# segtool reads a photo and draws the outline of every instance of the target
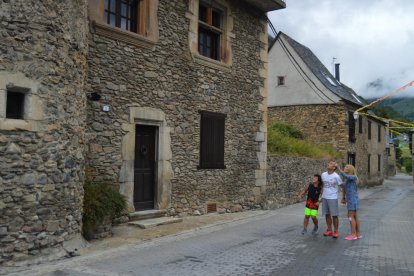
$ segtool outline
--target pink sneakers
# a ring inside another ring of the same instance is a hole
[[[322,235],[327,236],[331,236],[332,235],[332,231],[328,229],[329,230],[325,230],[327,231]]]
[[[339,234],[338,231],[334,231],[332,235],[333,238],[338,238]]]
[[[356,235],[349,235],[344,238],[346,240],[354,240],[358,239],[358,236]]]
[[[363,235],[362,234],[358,234],[356,235],[358,239],[364,238],[363,237]]]

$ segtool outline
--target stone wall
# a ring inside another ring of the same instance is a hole
[[[345,106],[341,105],[303,105],[301,106],[291,106],[269,107],[269,122],[278,121],[287,122],[303,132],[308,140],[323,144],[330,144],[343,154],[346,154],[347,134],[347,129],[344,123],[346,121],[347,117]]]
[[[119,42],[93,31],[90,42],[88,93],[100,93],[100,101],[88,101],[88,134],[90,141],[88,165],[95,180],[106,180],[119,185],[121,192],[127,196],[132,212],[134,141],[135,123],[154,124],[160,129],[159,151],[161,155],[158,168],[156,209],[167,209],[182,214],[205,213],[207,203],[217,203],[218,208],[232,209],[253,208],[257,206],[265,185],[266,147],[265,143],[266,127],[264,115],[267,110],[262,104],[266,96],[264,91],[266,72],[265,56],[267,52],[266,19],[239,1],[218,1],[228,8],[227,36],[230,40],[231,50],[231,62],[211,61],[192,52],[190,45],[196,34],[191,33],[194,15],[190,9],[199,1],[160,0],[158,6],[158,23],[159,39],[152,44],[142,47],[135,43]],[[225,122],[225,169],[198,169],[200,141],[200,110],[227,114]],[[101,106],[106,103],[111,105],[111,112],[102,112]]]
[[[266,194],[263,201],[263,207],[267,209],[278,208],[302,201],[307,198],[299,199],[297,197],[298,193],[304,189],[308,184],[312,182],[312,178],[314,174],[320,174],[325,171],[329,160],[319,160],[302,157],[297,157],[275,156],[273,155],[268,157],[268,171],[267,176],[268,182]]]
[[[40,256],[44,258],[57,258],[67,255],[69,250],[73,255],[73,249],[66,242],[80,237],[83,188],[82,189],[84,164],[83,135],[85,127],[85,95],[83,89],[86,72],[87,34],[86,1],[78,0],[56,1],[15,0],[0,2],[0,17],[1,21],[0,40],[0,237],[0,266],[7,265],[17,261],[32,261]],[[24,120],[7,119],[5,103],[8,91],[16,91],[25,93],[24,112]]]

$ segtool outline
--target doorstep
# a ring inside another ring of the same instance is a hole
[[[138,221],[131,221],[127,224],[130,225],[137,226],[144,229],[156,227],[161,225],[165,225],[175,223],[182,222],[183,220],[182,218],[168,217],[160,217],[158,218],[142,219]]]

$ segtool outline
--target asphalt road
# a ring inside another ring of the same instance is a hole
[[[318,235],[301,235],[304,204],[296,204],[269,212],[265,215],[175,236],[169,236],[142,243],[100,253],[92,256],[80,257],[35,269],[30,272],[21,272],[21,275],[142,275],[394,275],[414,275],[414,187],[412,177],[401,175],[388,179],[383,186],[376,188],[361,200],[360,218],[363,238],[351,241],[343,240],[349,233],[349,224],[347,219],[345,206],[340,205],[340,238],[325,237],[321,234],[326,229],[324,218],[319,218],[320,228]]]

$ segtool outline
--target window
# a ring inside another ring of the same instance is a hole
[[[126,43],[151,49],[153,48],[159,37],[158,26],[158,8],[159,0],[88,0],[89,16],[92,27],[93,34],[101,35],[111,39],[121,41]]]
[[[349,142],[354,143],[356,141],[355,130],[355,120],[352,112],[348,112],[348,126],[349,138]]]
[[[371,137],[371,121],[368,120],[368,138],[370,141]]]
[[[356,161],[355,153],[348,153],[347,163],[352,165],[355,166],[355,159]]]
[[[135,0],[105,0],[105,7],[104,14],[106,23],[110,25],[124,30],[133,32],[137,32],[138,27],[137,16],[139,13],[139,1]]]
[[[381,142],[381,125],[378,124],[378,142]]]
[[[360,116],[358,120],[359,126],[359,133],[362,134],[363,132],[363,118]]]
[[[199,18],[198,41],[198,50],[200,54],[206,57],[217,60],[221,60],[221,55],[220,51],[221,47],[221,38],[223,34],[222,24],[223,18],[223,11],[217,7],[211,5],[211,1],[209,5],[208,3],[200,2],[199,9]]]
[[[6,118],[13,119],[24,119],[24,108],[25,94],[20,92],[16,92],[10,91],[8,89],[7,93],[6,114]]]
[[[226,114],[215,113],[204,111],[200,111],[201,116],[200,129],[200,163],[198,169],[225,169],[224,160],[225,124]]]
[[[386,154],[389,156],[391,156],[391,151],[389,147],[387,147],[386,150]]]
[[[381,170],[381,154],[378,154],[378,172],[382,171]]]
[[[285,85],[285,77],[283,76],[278,76],[278,86]]]
[[[368,162],[367,166],[368,164],[367,168],[368,176],[370,174],[371,170],[371,165],[370,167],[371,163],[371,156],[372,155],[368,154]]]

